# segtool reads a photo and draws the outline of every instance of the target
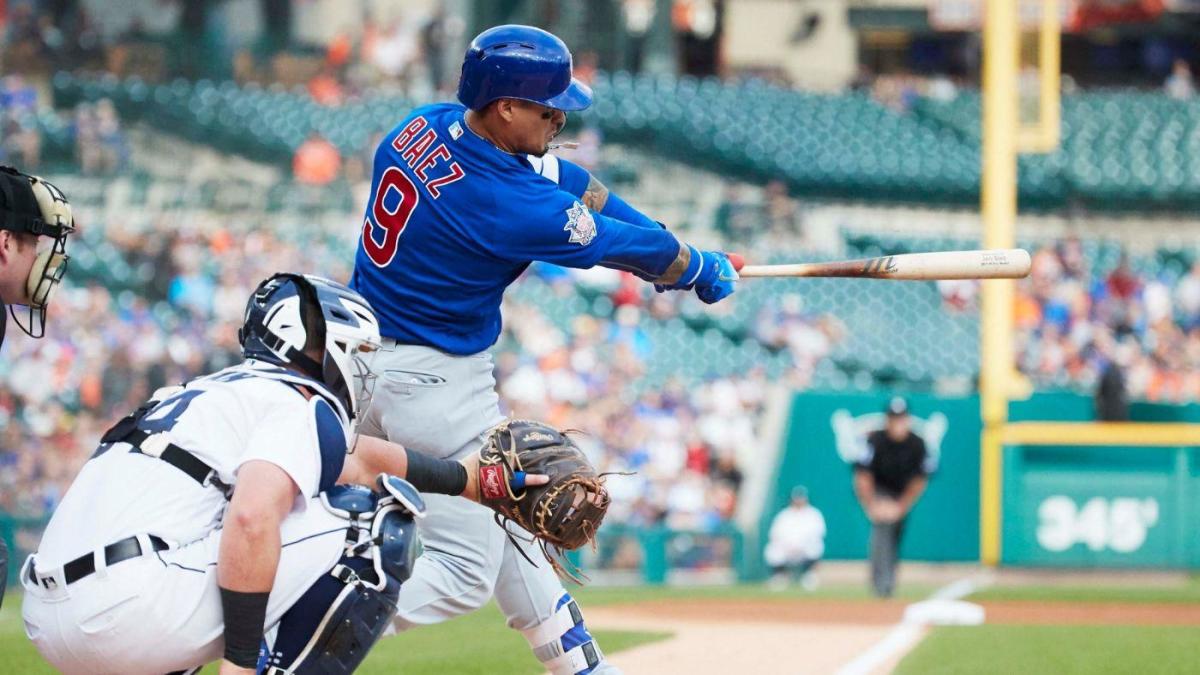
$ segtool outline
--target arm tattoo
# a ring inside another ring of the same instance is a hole
[[[654,280],[654,283],[664,285],[671,285],[679,282],[682,275],[688,268],[690,264],[691,254],[691,249],[680,241],[678,255],[658,279]]]
[[[589,183],[582,197],[583,203],[591,210],[595,212],[601,212],[606,204],[608,198],[609,192],[608,188],[604,185],[593,175],[589,175]]]

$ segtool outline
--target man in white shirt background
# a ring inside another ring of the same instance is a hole
[[[820,511],[809,503],[807,490],[803,485],[792,488],[790,504],[776,515],[769,530],[768,541],[764,554],[765,561],[772,570],[771,587],[784,589],[790,581],[799,580],[804,589],[814,590],[818,582],[813,568],[823,555],[826,530],[825,521]]]

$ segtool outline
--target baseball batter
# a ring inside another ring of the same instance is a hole
[[[220,673],[350,673],[389,624],[399,586],[410,574],[417,549],[414,521],[424,508],[414,486],[382,474],[406,475],[422,491],[475,495],[479,479],[466,463],[406,455],[403,449],[377,439],[356,439],[354,419],[370,398],[370,374],[361,354],[379,346],[378,322],[361,296],[343,285],[316,277],[280,273],[262,283],[249,301],[241,337],[246,362],[156,393],[153,399],[110,429],[51,517],[38,550],[21,567],[26,635],[49,662],[64,673],[166,673],[193,669],[223,656]],[[514,476],[514,483],[544,484],[545,476]],[[334,483],[372,485],[376,488],[338,486]]]
[[[379,313],[384,345],[374,364],[382,380],[361,431],[437,457],[462,458],[476,451],[485,432],[502,422],[489,350],[500,334],[502,294],[533,260],[583,269],[598,265],[631,272],[664,290],[693,290],[710,304],[732,294],[737,276],[725,253],[697,250],[623,201],[581,167],[547,153],[570,112],[590,106],[592,90],[572,77],[572,58],[563,41],[541,29],[523,26],[500,26],[476,36],[464,57],[457,104],[438,104],[415,109],[383,140],[375,155],[371,199],[367,209],[351,284]],[[589,634],[577,606],[548,565],[528,565],[514,542],[493,526],[490,512],[476,504],[430,495],[428,516],[420,525],[426,551],[401,591],[395,628],[435,623],[475,610],[494,595],[510,626],[523,632],[536,656],[555,674],[612,671]]]

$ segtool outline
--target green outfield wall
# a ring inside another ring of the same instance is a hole
[[[1119,567],[1200,567],[1200,546],[1195,529],[1200,520],[1200,449],[1192,447],[1084,446],[1079,447],[1019,445],[1004,448],[1003,517],[1001,559],[1002,563],[1050,566]]]
[[[792,485],[803,484],[809,489],[811,503],[821,510],[827,522],[826,557],[833,559],[865,559],[870,526],[853,493],[851,464],[865,446],[865,435],[883,424],[882,409],[891,394],[882,392],[871,394],[799,394],[794,397],[776,482],[761,521],[760,539],[763,543],[772,518],[787,502]],[[907,558],[941,561],[971,561],[979,559],[979,447],[980,425],[978,396],[946,398],[929,395],[908,396],[915,431],[924,437],[930,451],[938,457],[938,468],[926,492],[913,511],[908,521],[902,553]]]
[[[1008,445],[1004,449],[1002,560],[1004,564],[1076,567],[1200,567],[1200,447],[1185,447]],[[786,504],[792,485],[807,485],[813,504],[823,511],[827,522],[826,557],[833,559],[865,559],[870,526],[853,494],[851,465],[868,432],[883,425],[882,408],[891,393],[834,394],[805,392],[794,396],[776,478],[759,522],[758,540],[763,543],[773,515]],[[914,395],[909,397],[915,428],[938,458],[939,469],[910,517],[901,553],[907,559],[934,561],[975,561],[979,555],[979,400],[977,396],[949,397]],[[1092,398],[1072,393],[1039,393],[1027,400],[1012,402],[1009,417],[1014,421],[1092,422]],[[1133,421],[1200,423],[1200,405],[1166,405],[1139,403],[1130,407]],[[760,576],[763,570],[756,560],[754,571]]]

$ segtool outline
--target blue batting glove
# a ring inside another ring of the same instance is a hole
[[[734,282],[740,277],[726,253],[716,251],[702,251],[688,244],[691,256],[688,267],[674,284],[667,285],[655,284],[655,291],[662,292],[672,290],[689,290],[696,289],[700,299],[709,304],[714,303],[734,292]]]
[[[526,472],[522,471],[514,471],[511,479],[510,480],[510,486],[513,491],[523,490],[526,486]]]
[[[724,252],[701,251],[703,259],[701,271],[694,284],[697,295],[705,304],[713,304],[733,294],[736,289],[736,282],[740,277],[728,257]]]

